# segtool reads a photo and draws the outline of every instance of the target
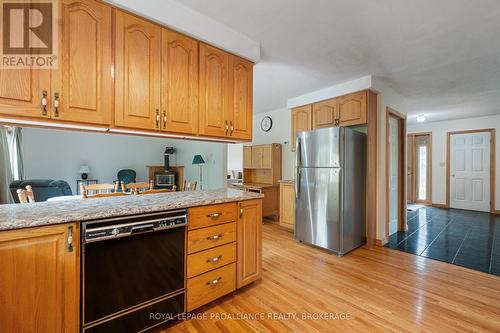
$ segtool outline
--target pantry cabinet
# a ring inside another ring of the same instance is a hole
[[[79,326],[79,246],[78,242],[79,236],[77,223],[40,227],[0,232],[0,278],[1,283],[0,294],[0,324],[2,332],[79,332]]]
[[[165,131],[179,133],[194,134],[198,134],[198,41],[167,29],[162,29],[161,87],[162,121],[161,130]]]
[[[115,28],[116,34],[115,45],[116,49],[115,62],[115,124],[119,126],[143,129],[160,129],[160,73],[161,37],[161,28],[157,25],[121,11],[116,10]]]
[[[52,71],[51,118],[68,121],[106,125],[110,125],[112,108],[112,78],[110,74],[112,63],[112,11],[110,7],[100,2],[67,0],[60,3],[59,39],[60,54],[57,68]]]

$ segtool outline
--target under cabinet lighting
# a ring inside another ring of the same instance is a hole
[[[90,126],[80,125],[67,123],[47,122],[28,120],[14,119],[4,118],[0,118],[0,123],[9,125],[13,125],[39,127],[45,128],[66,129],[70,129],[86,131],[103,132],[107,132],[108,128],[104,127]]]
[[[426,120],[425,115],[422,114],[417,116],[417,121],[418,123],[422,123]]]

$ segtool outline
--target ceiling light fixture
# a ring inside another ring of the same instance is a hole
[[[422,123],[426,120],[425,115],[422,114],[417,116],[417,121],[418,123]]]

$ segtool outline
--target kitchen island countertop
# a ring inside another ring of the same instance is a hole
[[[262,198],[262,194],[224,188],[224,189],[196,191],[187,191],[140,195],[136,195],[89,199],[31,203],[29,204],[12,204],[0,205],[0,231],[80,221],[161,211],[247,200]]]

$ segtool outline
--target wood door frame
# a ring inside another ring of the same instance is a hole
[[[500,211],[495,211],[495,154],[496,132],[494,128],[487,128],[485,129],[470,130],[460,131],[455,131],[447,132],[446,157],[446,208],[450,208],[450,143],[451,135],[479,133],[490,132],[490,213],[500,213]]]
[[[390,117],[394,117],[398,119],[399,127],[399,152],[398,156],[399,160],[398,175],[398,210],[399,216],[398,231],[404,231],[407,229],[406,212],[406,170],[406,154],[407,136],[406,115],[403,114],[389,107],[386,107],[386,152],[385,156],[386,162],[385,170],[386,180],[386,199],[385,237],[388,241],[389,233],[389,149],[387,149],[389,138],[389,121]]]
[[[412,198],[414,203],[418,203],[428,205],[432,205],[432,132],[418,132],[412,133],[407,134],[408,137],[411,136],[413,137],[412,148],[411,155],[412,153],[412,169],[413,173],[412,178]],[[414,138],[418,136],[429,136],[428,153],[428,160],[429,176],[427,180],[427,188],[429,200],[417,200],[416,178],[417,180],[416,171],[416,158],[417,154],[416,149],[416,144]]]

